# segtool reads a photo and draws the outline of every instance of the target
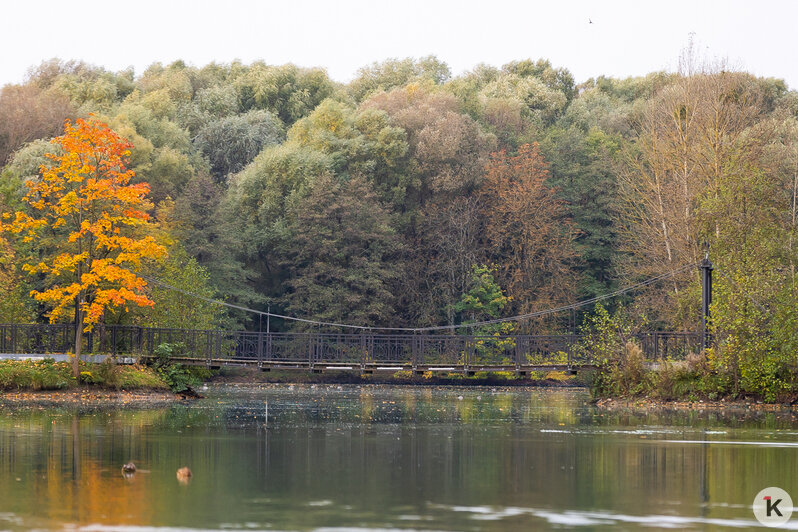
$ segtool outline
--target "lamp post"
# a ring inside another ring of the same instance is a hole
[[[708,252],[700,264],[700,268],[702,273],[702,346],[705,350],[711,346],[711,334],[709,330],[711,316],[710,315],[710,307],[712,300],[712,279],[713,263],[708,259]]]

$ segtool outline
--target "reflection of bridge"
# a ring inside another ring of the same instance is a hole
[[[266,370],[275,369],[314,371],[345,370],[367,373],[406,371],[461,372],[465,373],[509,371],[524,374],[533,371],[574,371],[594,366],[595,360],[577,347],[582,336],[574,334],[550,335],[507,335],[499,336],[451,334],[295,333],[170,329],[110,325],[97,327],[84,338],[85,354],[109,354],[116,357],[136,356],[146,360],[154,356],[160,344],[178,344],[176,359],[183,363],[211,367],[248,365]],[[0,353],[32,355],[66,353],[73,348],[75,327],[69,324],[42,324],[36,325],[8,324],[0,326]],[[647,360],[676,359],[701,350],[702,334],[691,332],[656,332],[639,333],[631,336],[640,345]]]

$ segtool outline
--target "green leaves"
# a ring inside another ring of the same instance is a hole
[[[472,269],[470,288],[454,306],[455,311],[462,314],[466,321],[480,321],[499,317],[509,299],[503,292],[494,278],[492,269],[484,265],[474,265]]]
[[[398,260],[402,243],[392,228],[390,216],[367,181],[359,176],[342,183],[329,176],[320,176],[314,182],[307,196],[292,206],[290,231],[292,236],[283,249],[285,264],[291,274],[287,283],[289,290],[285,296],[288,310],[296,314],[322,320],[361,324],[390,325],[396,317],[395,284],[401,276]]]

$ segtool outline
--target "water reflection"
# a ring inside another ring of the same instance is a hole
[[[280,386],[215,388],[201,402],[149,410],[82,410],[2,407],[0,434],[0,528],[12,529],[82,527],[95,530],[128,527],[248,528],[307,529],[322,527],[503,530],[510,526],[529,527],[586,526],[590,528],[662,526],[704,529],[753,525],[750,500],[763,487],[774,485],[796,491],[796,424],[793,415],[749,412],[602,412],[588,404],[586,392],[566,390],[455,389],[284,385]],[[175,471],[186,465],[194,472],[190,483],[179,484]],[[121,466],[132,460],[139,470],[130,478],[122,476]]]

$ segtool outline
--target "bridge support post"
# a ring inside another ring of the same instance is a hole
[[[376,365],[375,352],[375,338],[373,332],[369,331],[367,338],[367,348],[364,354],[366,358],[365,359],[366,364],[372,364]]]
[[[567,363],[569,368],[573,366],[574,362],[574,351],[575,345],[577,341],[577,335],[574,331],[568,339],[567,356]]]
[[[365,373],[367,360],[367,344],[365,334],[361,332],[359,339],[360,347],[361,359],[360,363],[361,373]]]
[[[259,331],[257,335],[257,350],[258,364],[258,368],[262,368],[263,364],[263,341],[264,343],[263,333]]]
[[[475,352],[475,338],[471,335],[463,336],[463,356],[464,374],[467,376],[474,376],[476,372],[468,367],[472,365],[477,365],[477,362]]]
[[[419,368],[420,359],[423,348],[421,344],[421,338],[417,331],[414,331],[412,338],[412,366],[414,375],[419,375],[423,373]]]
[[[711,324],[710,307],[712,300],[712,276],[713,264],[709,259],[707,254],[701,263],[700,267],[702,274],[702,346],[704,350],[708,349],[712,343],[711,333],[709,329]]]
[[[312,332],[307,332],[307,353],[308,367],[311,372],[314,368],[313,359],[313,352],[314,346],[313,341],[314,337]]]

